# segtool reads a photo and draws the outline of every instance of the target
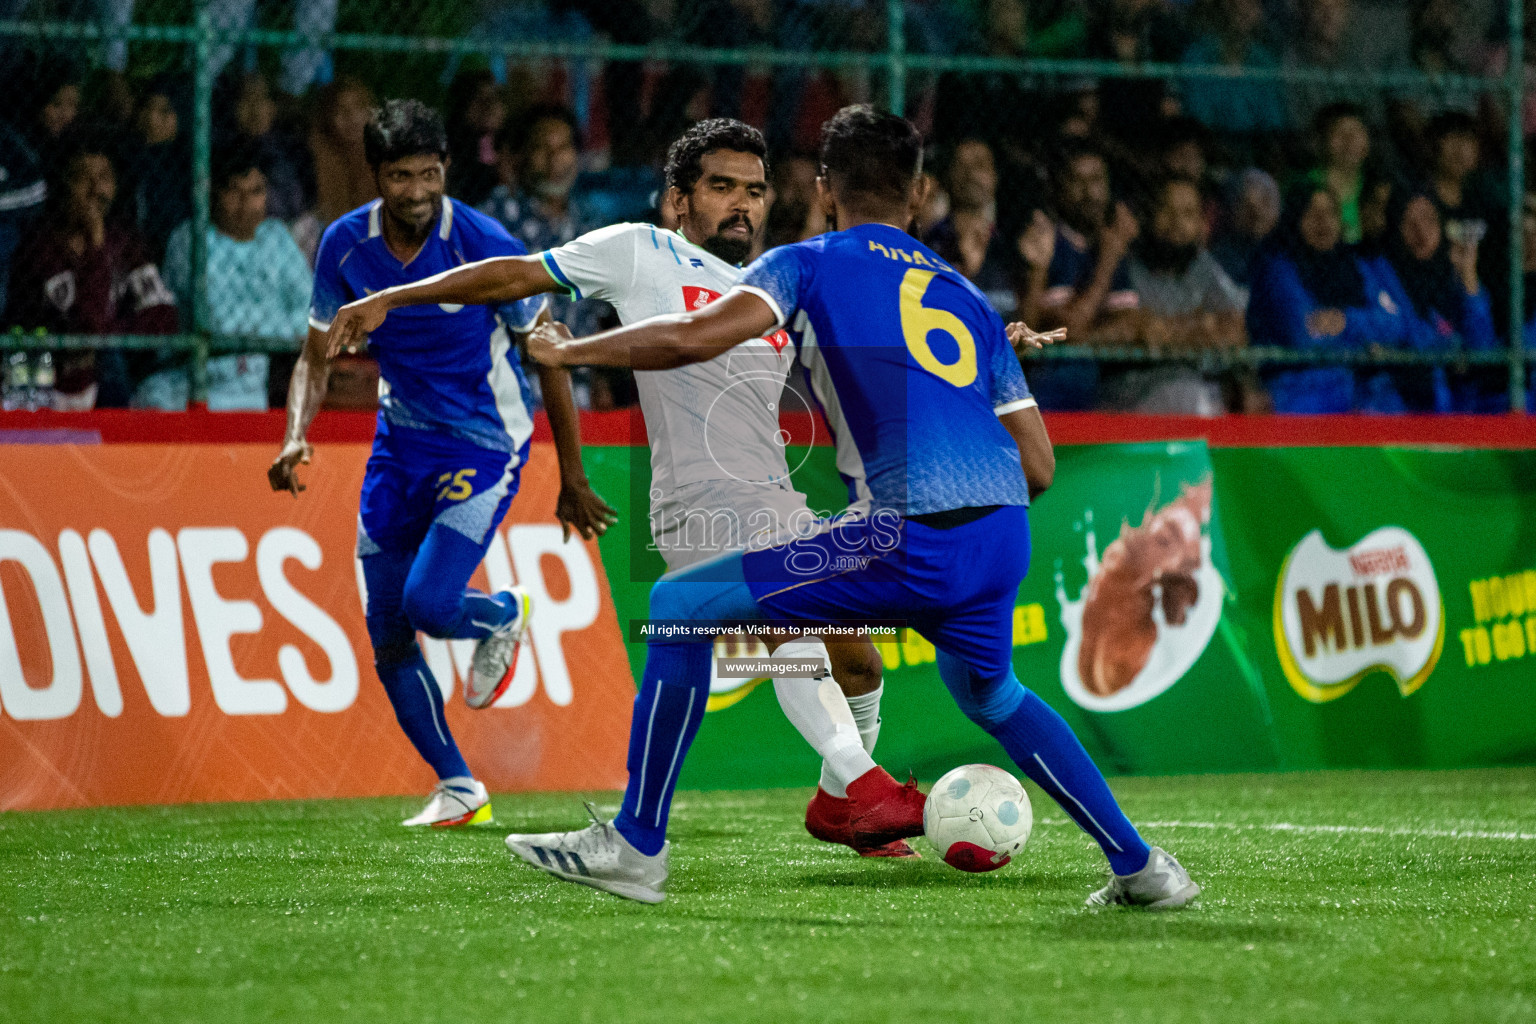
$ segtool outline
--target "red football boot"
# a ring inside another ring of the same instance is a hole
[[[850,846],[863,857],[900,859],[920,857],[919,853],[905,842],[900,840],[878,845],[856,844],[849,826],[849,800],[832,796],[819,786],[816,794],[807,806],[805,825],[811,835],[821,841]]]
[[[849,825],[849,799],[833,797],[818,785],[817,792],[806,808],[805,826],[809,834],[824,842],[846,845],[852,845],[852,835]]]
[[[877,766],[849,784],[849,826],[855,848],[875,848],[897,840],[918,836],[924,833],[923,812],[926,796],[918,789],[914,778],[904,785],[898,783],[884,769]]]

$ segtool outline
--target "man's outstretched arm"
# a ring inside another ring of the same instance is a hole
[[[682,314],[658,316],[633,324],[574,340],[560,324],[543,325],[528,336],[528,352],[533,359],[546,366],[615,366],[643,370],[662,370],[706,361],[745,341],[770,333],[778,324],[777,316],[765,300],[750,292],[736,291],[700,309]]]
[[[326,334],[311,325],[305,343],[291,375],[287,406],[287,422],[282,449],[268,470],[269,483],[274,491],[286,490],[296,496],[306,488],[297,478],[297,466],[310,463],[313,449],[306,439],[308,429],[323,403],[326,394],[331,366],[331,356],[327,349]]]
[[[618,513],[591,488],[581,458],[580,419],[573,396],[569,370],[541,365],[537,367],[541,392],[556,448],[561,484],[556,507],[556,516],[562,527],[564,539],[568,541],[573,528],[586,540],[598,538],[618,519]],[[534,328],[552,323],[547,306],[539,313]],[[521,333],[517,336],[526,342],[527,334]]]
[[[497,305],[556,290],[560,287],[537,256],[492,257],[456,267],[420,281],[388,288],[343,306],[333,321],[329,330],[327,354],[332,358],[341,352],[361,348],[369,334],[381,325],[391,310],[399,307],[424,304]]]

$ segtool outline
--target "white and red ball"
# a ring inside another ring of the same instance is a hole
[[[926,837],[948,865],[967,872],[990,872],[1008,863],[1026,844],[1033,826],[1031,801],[1020,783],[1009,773],[991,765],[974,764],[957,767],[943,776],[931,789],[924,808],[924,826]]]

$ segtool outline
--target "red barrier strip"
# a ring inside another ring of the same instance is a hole
[[[1047,413],[1046,424],[1056,444],[1095,444],[1204,438],[1213,447],[1402,446],[1444,446],[1492,449],[1536,449],[1536,416],[1230,416],[1215,418],[1105,414]],[[86,413],[0,412],[0,431],[84,430],[97,432],[104,443],[279,443],[284,432],[284,413],[279,410],[261,413],[157,412],[130,410],[99,410]],[[646,434],[638,409],[582,414],[583,441],[595,445],[645,444]],[[374,435],[374,413],[327,411],[317,418],[308,436],[315,443],[369,443]],[[783,422],[790,444],[828,444],[831,436],[819,417],[785,415]],[[535,440],[550,440],[548,422],[541,414],[536,421]],[[6,440],[24,440],[25,434],[8,434]]]

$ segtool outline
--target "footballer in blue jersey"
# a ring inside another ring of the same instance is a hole
[[[508,685],[530,613],[528,596],[519,588],[488,595],[467,586],[515,494],[534,430],[527,387],[513,349],[513,334],[529,331],[545,315],[541,299],[499,306],[443,305],[405,310],[368,340],[380,372],[379,419],[359,502],[357,548],[365,586],[365,612],[376,668],[404,732],[440,779],[422,812],[403,824],[445,826],[490,820],[489,795],[464,762],[444,716],[443,695],[423,660],[414,635],[477,640],[465,701],[477,709],[491,705]],[[497,222],[444,195],[446,137],[440,116],[417,101],[392,101],[374,113],[365,131],[365,148],[382,196],[329,225],[317,255],[308,340],[292,376],[284,447],[268,473],[273,490],[303,491],[294,471],[312,455],[305,434],[324,397],[334,346],[327,333],[341,306],[368,294],[486,258],[527,252]],[[588,536],[603,530],[614,514],[586,485],[568,374],[544,375],[540,377],[562,463],[561,521]]]
[[[901,621],[936,645],[941,676],[965,714],[998,740],[1018,765],[1098,842],[1114,872],[1109,885],[1089,896],[1089,905],[1181,906],[1200,892],[1175,859],[1142,839],[1064,719],[1018,681],[1012,666],[1012,611],[1029,562],[1028,498],[1048,486],[1055,465],[1049,441],[1001,321],[964,277],[903,231],[918,207],[922,141],[910,122],[858,105],[841,111],[824,125],[818,191],[829,221],[841,230],[769,253],[747,268],[734,290],[700,311],[651,320],[575,341],[552,325],[530,334],[529,351],[543,365],[618,365],[655,370],[712,358],[748,338],[786,327],[819,380],[818,394],[834,427],[847,437],[868,481],[869,514],[835,521],[817,535],[754,551],[727,555],[664,577],[651,591],[652,620],[795,623]],[[664,831],[678,768],[701,722],[710,674],[708,643],[673,638],[652,641],[632,725],[628,785],[618,817],[580,832],[508,836],[514,854],[554,875],[648,903],[663,899],[669,853]],[[876,768],[848,786],[851,830],[866,842],[921,835],[923,794]]]

